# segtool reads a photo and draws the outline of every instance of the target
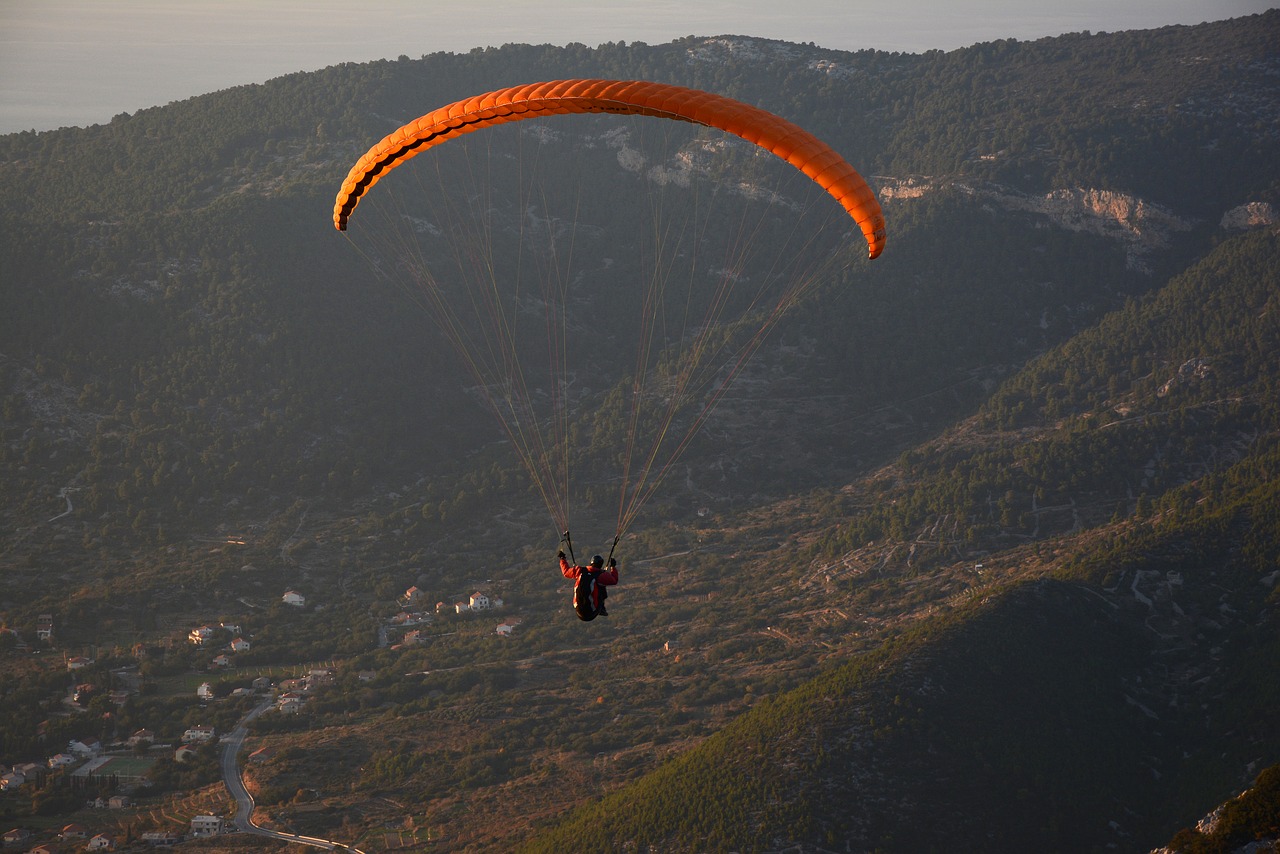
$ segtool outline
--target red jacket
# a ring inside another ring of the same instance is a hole
[[[596,578],[597,583],[593,592],[593,606],[597,611],[600,606],[601,599],[604,594],[602,587],[616,585],[619,579],[617,565],[601,569]],[[589,566],[570,565],[566,557],[560,557],[560,566],[562,573],[568,579],[580,579],[585,572],[590,570]]]

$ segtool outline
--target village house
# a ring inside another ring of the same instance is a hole
[[[251,686],[255,692],[265,692],[270,690],[272,686],[270,677],[262,676],[256,678],[252,681]]]
[[[214,836],[223,833],[225,828],[225,822],[221,817],[210,815],[198,815],[191,818],[190,828],[192,837],[203,837]]]
[[[66,668],[69,670],[75,670],[87,667],[94,663],[92,659],[81,656],[76,656],[66,659]]]
[[[25,784],[26,780],[25,776],[19,773],[13,772],[8,772],[0,776],[0,791],[8,792],[16,790]]]
[[[181,740],[184,744],[201,743],[208,743],[214,741],[216,734],[215,728],[211,726],[201,725],[187,729],[184,733]]]
[[[48,759],[48,766],[55,769],[69,766],[77,764],[78,760],[75,756],[65,753],[59,753]]]
[[[282,601],[286,604],[300,608],[305,607],[306,601],[305,597],[301,594],[293,590],[287,590],[282,597]]]
[[[47,770],[47,766],[37,763],[29,763],[20,763],[13,766],[12,771],[22,775],[27,781],[31,781]]]
[[[51,614],[40,614],[37,619],[36,636],[39,641],[51,641],[53,633],[53,618]]]
[[[390,623],[394,626],[408,626],[431,622],[432,619],[430,615],[419,612],[412,612],[402,611],[391,618]]]
[[[279,696],[276,703],[278,710],[282,713],[288,713],[290,714],[300,712],[305,702],[305,697],[301,694],[294,692],[288,692]]]
[[[28,850],[27,854],[57,854],[57,850],[51,843],[43,843]]]
[[[61,839],[85,839],[89,836],[87,828],[80,824],[76,823],[72,823],[63,827],[59,835]]]
[[[224,653],[218,655],[212,660],[211,665],[212,667],[221,668],[228,668],[232,665],[232,660],[230,656]]]
[[[501,636],[510,636],[517,625],[518,625],[520,621],[519,619],[505,621],[498,625],[496,631]]]
[[[103,747],[101,743],[97,738],[91,737],[85,737],[81,739],[74,739],[68,743],[67,751],[79,757],[89,757],[98,755],[103,752]]]
[[[190,630],[188,637],[189,642],[194,645],[201,646],[212,640],[216,636],[217,631],[214,627],[207,625],[203,625]]]
[[[149,745],[155,742],[155,735],[150,729],[140,729],[130,736],[125,742],[126,746],[130,748],[136,748],[141,744],[145,744]]]
[[[242,634],[242,627],[238,624],[233,624],[225,622],[220,623],[220,628],[231,636],[235,637]]]
[[[361,670],[357,672],[357,679],[361,682],[369,682],[374,681],[377,677],[377,672],[373,670]]]
[[[153,830],[143,832],[140,836],[140,840],[151,846],[171,846],[179,844],[184,840],[182,835],[170,830]]]
[[[17,845],[26,842],[31,836],[31,832],[24,828],[13,828],[3,834],[2,840],[4,845]]]
[[[241,637],[236,637],[231,642],[229,646],[232,652],[242,652],[249,651],[251,647],[250,642]]]
[[[469,599],[469,606],[472,611],[488,610],[491,606],[490,598],[485,594],[480,592],[474,592]]]
[[[109,850],[114,849],[115,845],[114,837],[105,833],[99,834],[90,839],[86,845],[86,850],[94,851]]]
[[[184,744],[175,750],[174,755],[175,762],[180,763],[184,763],[196,757],[197,753],[196,749],[189,744]]]
[[[406,604],[416,604],[427,594],[416,586],[411,586],[406,590],[403,598]]]
[[[208,682],[203,682],[198,688],[196,692],[198,697],[202,699],[209,700],[214,699],[213,685]]]
[[[131,798],[125,795],[118,794],[110,797],[107,801],[107,808],[115,810],[122,809],[126,809],[134,805]]]

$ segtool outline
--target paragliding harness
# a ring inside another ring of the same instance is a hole
[[[583,621],[593,621],[600,612],[596,607],[593,594],[597,587],[597,576],[604,570],[591,567],[583,567],[575,583],[573,600],[575,613]],[[600,609],[603,610],[603,601],[607,592],[601,585],[600,590]]]
[[[599,568],[593,565],[581,567],[578,577],[575,582],[573,600],[574,611],[581,621],[591,621],[601,614],[608,615],[603,602],[607,597],[607,589],[597,583],[598,576],[605,570],[603,562]],[[568,545],[571,560],[573,557],[572,542],[568,531],[564,531],[563,539]],[[597,608],[594,593],[599,588],[599,607]],[[610,559],[618,542],[616,538],[610,552]]]

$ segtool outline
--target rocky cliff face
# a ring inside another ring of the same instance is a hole
[[[1227,211],[1223,216],[1219,226],[1225,230],[1244,230],[1259,227],[1275,226],[1280,219],[1274,206],[1266,202],[1250,202]]]
[[[1044,217],[1055,226],[1073,231],[1090,233],[1115,240],[1125,245],[1130,268],[1142,272],[1151,272],[1146,260],[1151,252],[1167,248],[1175,234],[1190,230],[1195,222],[1163,207],[1127,193],[1091,188],[1058,189],[1042,195],[1029,195],[996,185],[973,186],[918,177],[903,179],[879,178],[881,197],[887,200],[904,201],[920,198],[930,192],[946,188],[969,194],[1008,210],[1023,211]]]

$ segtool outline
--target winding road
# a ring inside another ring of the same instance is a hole
[[[253,823],[254,800],[245,785],[237,765],[237,758],[247,734],[248,723],[273,706],[272,698],[266,698],[243,718],[232,732],[222,739],[221,769],[225,785],[236,804],[234,823],[238,831],[294,843],[330,850],[340,850],[363,854],[361,850],[339,842],[277,831],[262,827]]]

